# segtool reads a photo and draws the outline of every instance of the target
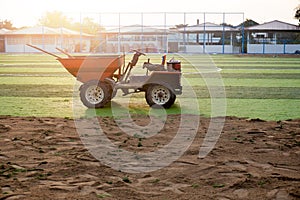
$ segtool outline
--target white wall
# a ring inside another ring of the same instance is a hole
[[[20,44],[16,45],[6,45],[6,52],[9,53],[31,53],[42,52],[35,49],[24,44]],[[57,47],[54,45],[43,45],[45,46],[39,45],[35,45],[38,47],[43,49],[44,50],[51,52],[58,52],[55,48]]]
[[[295,53],[296,50],[299,50],[300,52],[300,44],[293,44],[295,45],[289,44],[291,45],[286,45],[285,50],[287,53]]]
[[[205,48],[205,53],[217,53],[222,54],[223,52],[223,46],[221,45],[206,45]],[[203,50],[203,45],[186,45],[186,52],[189,53],[204,53]],[[224,53],[239,53],[239,49],[238,47],[234,47],[231,45],[224,45]]]
[[[295,53],[296,50],[300,50],[300,44],[285,44],[287,45],[281,44],[274,45],[270,44],[264,44],[266,45],[260,44],[248,44],[247,51],[248,49],[247,53],[259,53],[274,54],[278,54],[289,53],[291,54]]]
[[[39,51],[26,45],[26,43],[30,43],[31,40],[27,41],[23,40],[25,41],[20,42],[17,44],[7,42],[7,38],[5,38],[5,52],[8,53],[32,53],[41,52]],[[68,39],[72,42],[66,42],[68,47],[70,47],[71,50],[69,51],[74,51],[75,43],[79,43],[80,41],[86,45],[82,52],[89,52],[91,43],[90,39],[81,39],[83,40],[77,39]],[[56,41],[55,40],[54,44],[36,45],[35,43],[34,45],[44,50],[51,52],[58,52],[58,50],[56,50],[56,46],[57,47],[61,48],[60,42]]]

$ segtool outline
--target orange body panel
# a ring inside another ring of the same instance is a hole
[[[99,80],[103,81],[106,78],[112,78],[116,71],[120,69],[124,63],[125,57],[125,55],[104,55],[102,56],[77,56],[73,58],[59,58],[57,59],[67,70],[70,73],[75,77],[77,78],[77,80],[84,83],[91,80]]]

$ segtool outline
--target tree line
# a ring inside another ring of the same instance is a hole
[[[58,28],[63,27],[73,30],[95,35],[100,32],[104,30],[104,27],[102,27],[91,18],[87,17],[83,18],[80,22],[75,22],[70,18],[66,17],[62,12],[58,11],[53,11],[51,12],[46,12],[44,16],[41,17],[38,21],[38,25],[40,25],[54,28]],[[9,20],[0,20],[0,29],[4,28],[10,30],[16,30],[17,28],[13,26],[13,23]],[[294,18],[298,20],[299,25],[300,27],[300,6],[299,4],[295,10]],[[259,24],[254,21],[249,19],[248,19],[243,23],[245,27]],[[176,27],[179,26],[185,26],[181,24],[182,25],[176,25]]]
[[[92,18],[86,17],[81,20],[81,24],[80,22],[75,22],[70,18],[66,17],[62,12],[58,11],[54,11],[52,12],[46,12],[38,21],[38,25],[45,26],[53,28],[58,28],[62,27],[70,29],[76,31],[95,35],[101,31],[105,29],[98,24],[94,22]],[[10,30],[16,30],[17,28],[13,26],[13,25],[12,21],[8,20],[0,20],[0,29],[4,28]]]

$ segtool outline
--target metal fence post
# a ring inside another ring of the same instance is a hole
[[[265,39],[263,39],[263,54],[265,54]]]
[[[83,32],[82,27],[82,16],[80,11],[80,52],[82,52],[82,30]]]
[[[204,31],[203,36],[203,53],[205,53],[205,47],[206,43],[205,45],[206,41],[206,17],[205,19],[206,15],[204,11],[203,16],[204,14],[204,20],[203,33]]]
[[[167,15],[165,11],[164,14],[164,34],[165,46],[164,44],[165,51],[163,52],[168,53],[168,40],[167,27],[167,23],[166,25],[167,21]]]
[[[143,42],[144,38],[144,25],[143,12],[141,14],[141,48],[143,52],[144,50],[144,40]]]
[[[45,35],[44,26],[42,26],[42,46],[44,50],[45,48]]]
[[[118,19],[119,17],[118,22],[119,22],[118,25],[118,53],[122,52],[121,51],[121,37],[120,39],[121,35],[121,14],[119,11],[118,15]]]
[[[184,13],[184,22],[183,27],[184,25],[183,39],[184,49],[184,53],[186,53],[186,13]]]

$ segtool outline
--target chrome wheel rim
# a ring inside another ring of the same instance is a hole
[[[92,85],[87,88],[85,96],[89,103],[90,102],[92,104],[97,104],[102,102],[104,98],[104,92],[102,88],[97,85]]]
[[[152,89],[151,94],[151,96],[154,103],[158,105],[162,105],[166,104],[169,100],[171,95],[170,90],[163,86],[156,86]]]

